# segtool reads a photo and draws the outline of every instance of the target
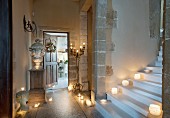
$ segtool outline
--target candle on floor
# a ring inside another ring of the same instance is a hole
[[[49,98],[50,103],[53,99],[51,98],[53,97]]]
[[[71,85],[68,86],[68,91],[71,91],[73,88],[73,86]]]
[[[122,83],[123,86],[128,86],[129,85],[129,81],[127,80],[123,80]]]
[[[81,100],[85,99],[84,98],[84,96],[81,96]]]
[[[161,110],[159,105],[154,104],[150,104],[149,108],[149,112],[153,115],[158,116],[161,114]]]
[[[34,105],[35,108],[39,107],[40,103],[38,103]]]
[[[93,104],[91,102],[88,98],[86,101],[86,105],[89,107]]]
[[[134,77],[134,79],[139,80],[140,78],[140,74],[135,74]]]
[[[78,97],[81,97],[81,95],[82,94],[78,93]]]
[[[116,88],[112,88],[112,91],[111,89],[112,94],[117,94],[118,93],[118,89]]]
[[[103,99],[99,101],[104,104],[105,103],[108,101],[106,99]]]

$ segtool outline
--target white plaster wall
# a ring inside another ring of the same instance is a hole
[[[117,11],[117,15],[118,19],[117,29],[113,28],[111,33],[107,32],[107,37],[111,37],[112,42],[116,45],[113,52],[107,52],[106,63],[106,65],[112,65],[114,74],[110,77],[106,78],[108,82],[105,83],[109,84],[106,89],[110,88],[121,82],[122,79],[128,79],[128,78],[133,76],[134,73],[143,68],[155,60],[157,53],[158,40],[156,39],[150,39],[149,34],[149,1],[147,0],[112,0],[112,5],[113,9]]]
[[[32,4],[32,0],[13,0],[12,6],[13,20],[13,102],[15,105],[15,100],[16,92],[20,91],[22,86],[28,89],[29,89],[29,82],[28,84],[29,77],[29,73],[28,71],[31,67],[29,49],[30,44],[31,46],[31,33],[25,32],[24,33],[23,20],[24,15],[25,15],[27,19],[31,20],[31,14]],[[15,115],[15,111],[14,114],[12,115]]]
[[[70,38],[71,42],[75,40],[76,42],[76,47],[80,46],[79,45],[79,24],[79,18],[80,20],[79,13],[79,2],[74,2],[71,0],[34,0],[34,6],[33,13],[34,11],[34,16],[33,18],[41,30],[45,30],[56,31],[60,32],[65,31],[70,33]],[[74,42],[73,43],[74,45]]]

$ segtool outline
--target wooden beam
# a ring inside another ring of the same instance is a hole
[[[12,118],[12,81],[12,0],[0,0],[0,108],[0,118]]]
[[[81,11],[88,11],[89,9],[92,5],[92,0],[82,0],[82,3],[80,3],[81,5]]]

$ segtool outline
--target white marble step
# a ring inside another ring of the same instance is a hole
[[[152,82],[141,80],[132,80],[133,82],[133,86],[136,87],[149,91],[155,93],[159,95],[162,95],[162,84],[160,84]]]
[[[163,50],[162,46],[160,46],[160,50]]]
[[[162,61],[155,61],[155,66],[162,67]]]
[[[126,87],[120,85],[119,88],[121,89],[122,93],[138,101],[143,103],[144,104],[148,105],[148,107],[151,103],[156,104],[162,107],[162,99],[160,95],[152,93],[148,91],[135,87],[130,86]]]
[[[142,76],[140,77],[144,80],[146,80],[154,82],[161,84],[162,82],[162,74],[156,73],[151,73],[137,72]]]
[[[163,61],[163,57],[161,56],[157,56],[157,60],[159,61]]]
[[[106,103],[101,103],[100,101],[96,101],[96,103],[95,108],[102,114],[104,118],[134,118],[132,117],[125,112],[123,111],[119,108],[113,104],[112,103],[111,101],[107,101]]]
[[[157,66],[153,67],[148,67],[150,66],[146,67],[145,69],[152,70],[153,73],[158,73],[162,74],[162,67],[155,67]]]
[[[132,116],[134,118],[144,118],[148,116],[148,106],[137,101],[127,96],[122,94],[112,95],[111,93],[107,93],[107,99],[112,101],[112,103],[121,109],[125,112]]]
[[[159,56],[162,56],[162,50],[159,51]]]

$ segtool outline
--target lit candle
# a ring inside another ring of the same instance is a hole
[[[111,90],[112,94],[117,94],[118,93],[118,89],[116,88],[112,88],[112,92]]]
[[[123,80],[122,83],[123,86],[128,86],[129,85],[129,81],[127,80]]]
[[[146,73],[150,73],[151,71],[152,70],[145,69],[144,72]]]
[[[72,43],[70,45],[72,48]]]
[[[99,101],[104,104],[105,103],[108,101],[106,99],[103,99]]]
[[[158,116],[161,114],[161,110],[159,105],[154,104],[150,104],[149,108],[149,112],[153,115]]]
[[[33,106],[36,108],[41,104],[39,103],[38,103]]]
[[[82,49],[82,46],[80,46],[80,49]]]
[[[81,96],[81,100],[85,99],[84,98],[84,96]]]
[[[85,43],[83,43],[83,48],[85,48]]]
[[[50,103],[53,99],[51,98],[53,97],[49,98]]]
[[[135,74],[134,77],[134,79],[139,80],[140,78],[140,74]]]
[[[24,91],[26,89],[23,87],[21,87],[21,91]]]
[[[69,85],[68,87],[68,91],[71,91],[73,87],[73,85]]]
[[[78,93],[78,97],[81,97],[81,95],[82,94]]]
[[[91,102],[88,98],[86,101],[86,105],[89,107],[93,104]]]

